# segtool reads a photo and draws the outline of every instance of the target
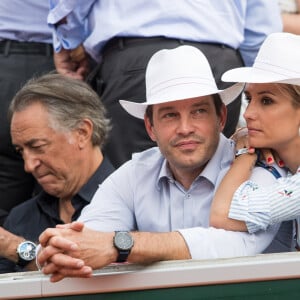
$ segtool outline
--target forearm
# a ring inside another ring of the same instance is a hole
[[[143,232],[133,232],[132,234],[134,241],[134,245],[128,258],[128,261],[134,263],[140,263],[145,264],[158,261],[173,260],[190,259],[191,257],[189,250],[182,235],[178,232],[157,233]]]
[[[6,230],[1,227],[0,228],[0,256],[1,256],[7,259],[16,263],[17,263],[18,259],[18,256],[16,251],[19,244],[24,241],[24,238],[13,234]]]
[[[243,182],[249,179],[256,160],[256,154],[243,154],[236,158],[233,163],[231,167],[223,179],[218,188],[216,192],[212,203],[210,217],[210,225],[217,228],[223,228],[228,230],[241,231],[246,231],[247,229],[244,222],[231,219],[228,216],[232,198],[234,193]]]

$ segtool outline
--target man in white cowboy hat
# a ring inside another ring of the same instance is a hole
[[[201,51],[191,46],[181,46],[172,50],[162,50],[153,55],[147,67],[146,74],[147,101],[140,104],[122,100],[121,104],[131,115],[143,119],[148,133],[158,146],[137,154],[109,177],[99,188],[91,204],[85,208],[78,222],[69,224],[63,228],[48,229],[40,236],[41,248],[37,260],[45,274],[51,274],[51,281],[57,281],[67,276],[90,277],[93,269],[100,268],[114,262],[148,263],[163,260],[186,259],[201,259],[253,255],[262,252],[269,244],[277,233],[278,226],[272,227],[267,231],[251,235],[247,233],[225,231],[209,227],[209,211],[215,189],[228,169],[234,157],[234,143],[221,134],[226,118],[226,108],[224,103],[229,104],[242,90],[244,84],[236,84],[225,90],[218,90],[207,60]],[[255,174],[253,179],[268,184],[276,179],[267,171],[261,168]]]

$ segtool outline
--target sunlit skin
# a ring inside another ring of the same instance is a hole
[[[296,162],[295,159],[299,157],[298,151],[300,144],[299,132],[300,122],[300,108],[295,108],[292,103],[292,98],[286,91],[282,91],[276,84],[254,84],[247,84],[245,90],[245,95],[249,104],[245,111],[244,116],[247,123],[249,138],[249,145],[256,148],[269,148],[275,150],[287,166],[293,171],[294,167],[299,165],[300,161]]]
[[[212,96],[205,96],[196,98],[159,104],[153,106],[153,123],[152,126],[149,119],[145,116],[145,122],[147,131],[152,140],[156,141],[162,153],[167,160],[174,177],[179,182],[188,190],[193,181],[203,169],[216,150],[219,139],[219,135],[223,128],[226,118],[226,109],[224,105],[222,109],[221,117],[217,116],[215,107]]]
[[[92,172],[97,168],[100,160],[96,159],[94,163],[89,164],[90,168],[86,168],[87,162],[87,158],[83,157],[87,155],[87,149],[89,149],[89,155],[93,161],[93,151],[91,152],[90,132],[92,131],[92,126],[88,120],[83,122],[81,129],[71,131],[67,133],[55,130],[50,127],[49,114],[42,105],[38,103],[34,103],[28,108],[19,112],[14,113],[11,124],[11,129],[12,141],[16,149],[23,157],[25,171],[31,173],[46,192],[61,199],[68,199],[78,192],[79,187],[83,185]]]

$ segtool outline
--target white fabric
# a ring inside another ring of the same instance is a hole
[[[299,67],[300,63],[300,36],[294,34],[281,32],[271,34],[266,38],[259,51],[255,60],[253,67],[246,67],[236,68],[228,71],[223,74],[222,79],[223,81],[232,82],[261,83],[269,83],[274,82],[300,85],[300,71]]]

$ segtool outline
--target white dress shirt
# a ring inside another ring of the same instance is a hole
[[[211,202],[216,188],[229,168],[234,156],[234,143],[221,135],[220,142],[216,152],[207,165],[188,190],[175,180],[168,169],[166,161],[157,147],[135,154],[132,159],[118,169],[102,183],[90,204],[84,208],[79,220],[84,222],[86,226],[98,231],[108,231],[125,230],[132,231],[161,232],[180,231],[186,242],[193,259],[199,259],[254,255],[263,251],[273,239],[280,225],[270,226],[268,230],[253,234],[227,231],[221,229],[209,228],[209,217]],[[256,168],[253,174],[252,180],[265,184],[270,184],[275,181],[275,177],[263,168]]]

